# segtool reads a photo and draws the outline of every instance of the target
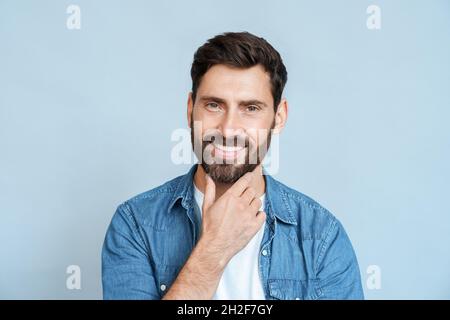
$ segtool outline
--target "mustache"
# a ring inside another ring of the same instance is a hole
[[[203,138],[203,145],[205,146],[211,144],[217,144],[230,147],[236,146],[243,147],[248,147],[250,146],[250,142],[248,137],[246,136],[238,135],[226,137],[220,134],[206,134]]]

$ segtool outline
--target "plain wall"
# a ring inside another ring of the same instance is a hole
[[[194,51],[210,37],[226,31],[248,31],[265,38],[282,54],[290,77],[284,94],[290,105],[288,124],[280,139],[280,169],[275,178],[312,197],[336,215],[343,223],[356,249],[367,299],[450,298],[450,204],[449,200],[450,158],[450,2],[446,0],[422,1],[363,1],[359,0],[331,1],[181,1],[30,1],[0,0],[0,298],[101,299],[100,252],[106,230],[117,204],[187,171],[190,166],[172,164],[169,153],[175,144],[170,138],[176,128],[186,128],[186,103],[191,84],[189,73]],[[71,3],[81,7],[81,30],[70,30],[66,28],[67,8]],[[373,4],[381,8],[381,30],[368,30],[366,8]],[[369,265],[378,265],[381,271],[381,290],[370,290],[365,284]],[[82,290],[67,290],[68,265],[80,265]]]

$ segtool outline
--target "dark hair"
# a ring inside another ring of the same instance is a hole
[[[239,68],[249,68],[259,64],[269,73],[271,81],[271,89],[274,102],[274,108],[276,109],[281,100],[281,96],[285,85],[287,81],[287,72],[279,53],[264,39],[247,32],[228,32],[216,36],[210,39],[195,52],[191,69],[192,87],[192,95],[194,102],[196,97],[198,87],[203,76],[211,66],[222,64]]]

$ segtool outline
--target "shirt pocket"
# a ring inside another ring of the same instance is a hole
[[[269,295],[274,299],[285,300],[315,300],[319,298],[321,294],[321,291],[316,280],[301,280],[279,279],[269,279],[268,282]]]

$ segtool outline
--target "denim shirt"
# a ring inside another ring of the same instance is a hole
[[[364,299],[358,263],[350,241],[342,225],[332,214],[310,198],[284,185],[268,175],[264,175],[266,184],[265,210],[267,217],[259,254],[259,272],[266,299],[309,299]],[[195,208],[193,179],[196,169],[196,164],[187,174],[176,178],[156,188],[131,198],[118,206],[107,231],[102,250],[102,278],[104,299],[161,299],[168,290],[191,253],[199,238],[201,229],[201,219]]]

